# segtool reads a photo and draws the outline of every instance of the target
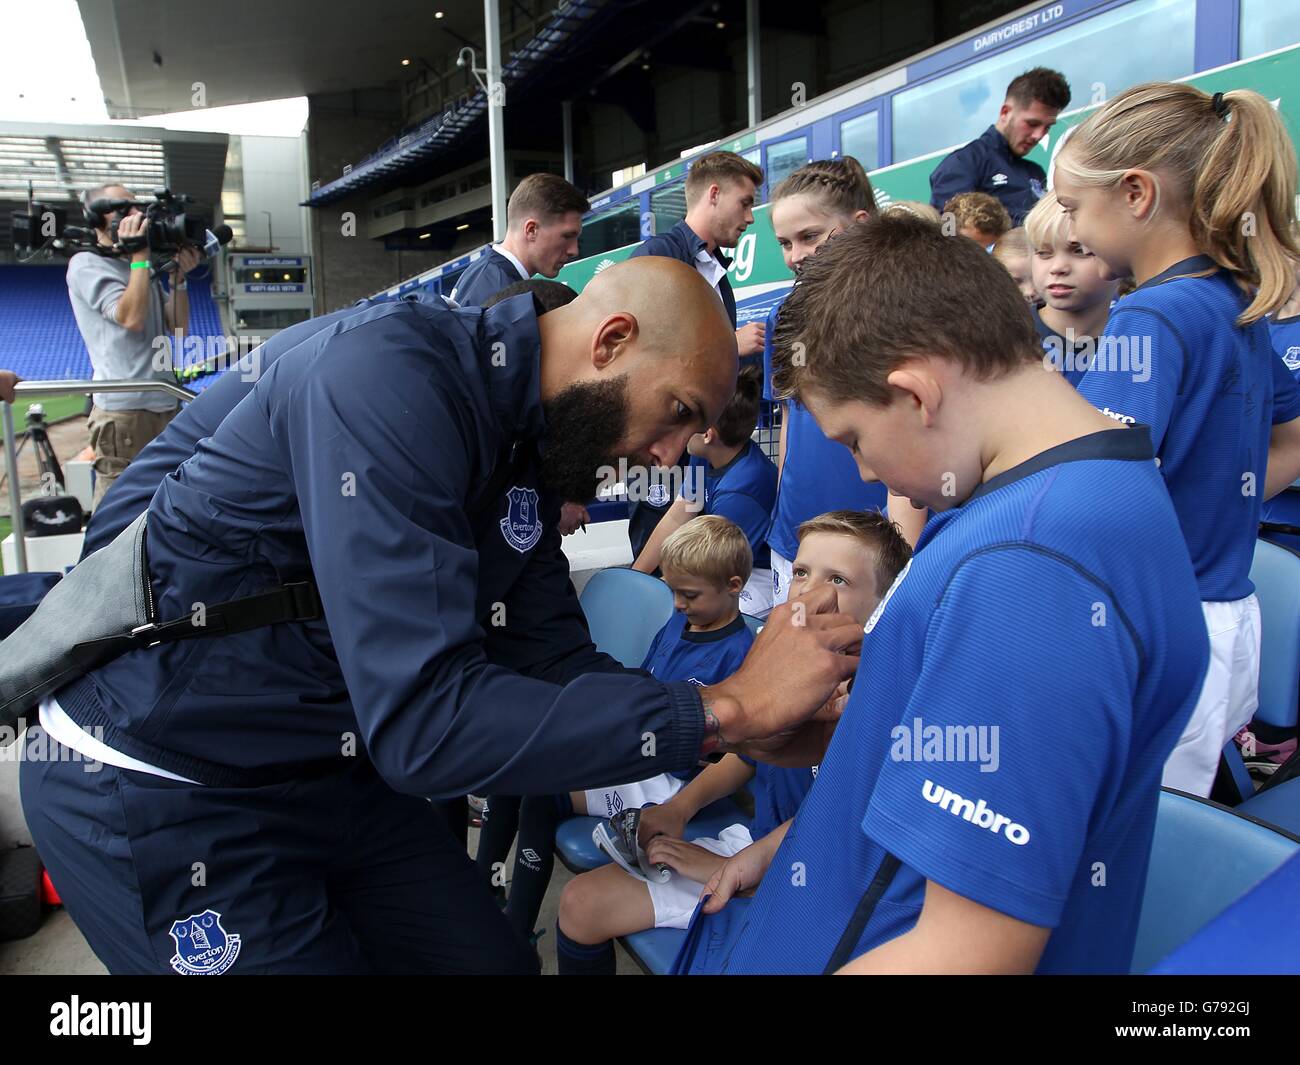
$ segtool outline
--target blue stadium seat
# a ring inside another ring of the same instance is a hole
[[[1169,789],[1162,789],[1144,898],[1131,972],[1144,973],[1300,850],[1300,839],[1221,805]],[[1278,916],[1292,921],[1294,913]]]
[[[609,863],[610,859],[596,846],[592,838],[592,833],[600,819],[593,816],[576,816],[566,820],[557,829],[556,852],[561,861],[570,871],[578,873],[590,870]],[[706,807],[687,825],[686,838],[717,837],[726,827],[749,820],[741,809],[731,798],[723,798]]]
[[[1254,719],[1282,729],[1295,729],[1297,721],[1297,706],[1300,701],[1300,555],[1263,539],[1257,541],[1250,574],[1260,604],[1262,637],[1258,709]],[[1235,743],[1230,741],[1223,752],[1239,794],[1238,802],[1249,800],[1255,791]]]
[[[1152,975],[1294,975],[1300,972],[1300,924],[1294,920],[1295,901],[1300,895],[1300,854],[1297,854],[1237,900],[1152,969]]]
[[[31,380],[88,379],[92,376],[89,357],[75,320],[66,283],[66,264],[54,265],[0,265],[0,289],[5,298],[0,301],[0,366],[15,371],[20,377]],[[190,335],[205,339],[211,337],[224,336],[219,310],[212,296],[207,269],[201,266],[189,280]],[[181,365],[182,351],[174,352],[176,365]]]
[[[595,646],[631,669],[640,667],[656,634],[667,623],[673,612],[673,594],[661,580],[633,570],[617,568],[604,570],[595,574],[584,587],[580,600]]]
[[[670,970],[687,936],[686,929],[661,928],[641,931],[619,939],[623,946],[642,969],[649,975],[666,975]]]
[[[1235,808],[1240,812],[1279,827],[1300,836],[1300,777],[1296,777],[1276,786],[1265,789]]]

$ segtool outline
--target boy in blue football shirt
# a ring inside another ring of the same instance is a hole
[[[1126,971],[1143,896],[1162,767],[1196,701],[1208,656],[1194,573],[1146,431],[1118,426],[1094,409],[1057,373],[1043,373],[1041,352],[1025,302],[1007,272],[973,243],[950,240],[924,222],[899,216],[870,221],[837,239],[806,266],[778,326],[774,385],[807,405],[822,428],[897,493],[935,510],[915,555],[867,622],[857,683],[820,764],[818,776],[734,932],[718,950],[715,937],[695,937],[708,970],[721,972],[1019,972]],[[727,897],[753,884],[724,871],[696,923],[710,923],[728,912]],[[797,343],[809,357],[790,358]]]
[[[1104,265],[1089,249],[1069,238],[1069,219],[1061,209],[1053,192],[1048,192],[1027,215],[1024,230],[1031,247],[1029,266],[1032,285],[1044,302],[1032,311],[1045,356],[1043,365],[1059,370],[1076,388],[1089,366],[1096,351],[1096,340],[1103,332],[1121,283],[1107,274]]]
[[[1295,266],[1296,285],[1286,303],[1268,319],[1270,339],[1274,350],[1294,376],[1300,381],[1300,263]],[[1300,526],[1300,490],[1288,487],[1264,503],[1261,514],[1261,521]],[[1269,537],[1300,550],[1300,539],[1287,533]]]
[[[783,768],[732,753],[707,768],[663,803],[644,809],[639,824],[639,841],[649,861],[667,866],[673,873],[664,883],[636,880],[615,863],[582,874],[567,884],[561,897],[557,933],[557,954],[560,975],[614,975],[615,963],[612,939],[648,928],[685,928],[698,903],[702,888],[731,857],[755,848],[775,850],[813,782],[817,768]],[[879,512],[842,510],[825,513],[801,524],[791,586],[792,600],[828,584],[836,589],[838,610],[864,623],[912,555],[898,528]],[[750,783],[755,805],[754,820],[729,826],[716,838],[686,837],[691,819],[709,804],[733,793]],[[665,544],[665,564],[677,538],[706,519],[691,522]]]
[[[662,553],[663,578],[674,594],[674,614],[654,638],[641,667],[659,679],[686,681],[702,687],[720,682],[739,669],[754,639],[740,612],[739,601],[753,564],[747,536],[731,520],[712,514],[692,519],[665,541]],[[625,809],[637,809],[648,804],[665,802],[678,792],[693,774],[676,775],[665,773],[644,780],[556,796],[527,796],[522,800],[514,871],[505,914],[521,935],[531,935],[553,870],[555,829],[561,820],[576,813],[608,818]]]
[[[657,525],[632,568],[652,575],[659,566],[663,542],[696,514],[721,515],[740,527],[748,539],[753,559],[753,569],[741,594],[740,609],[751,616],[764,619],[773,607],[771,564],[767,539],[777,487],[777,468],[751,438],[756,428],[761,396],[762,374],[756,366],[740,370],[736,391],[714,426],[691,437],[687,444],[691,459],[680,495]]]

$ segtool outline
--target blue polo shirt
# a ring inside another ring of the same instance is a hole
[[[1005,206],[1011,216],[1013,226],[1020,226],[1028,213],[1042,196],[1047,186],[1046,174],[1039,164],[1015,155],[1003,135],[992,124],[980,137],[948,155],[930,175],[931,204],[941,212],[948,200],[959,193],[977,191],[991,194]]]
[[[641,667],[660,680],[684,681],[701,687],[719,683],[738,670],[753,643],[753,635],[739,613],[730,624],[709,632],[688,631],[686,615],[677,611],[655,636]]]
[[[1071,340],[1048,325],[1041,317],[1040,308],[1031,308],[1036,330],[1041,342],[1045,356],[1050,357],[1052,365],[1056,367],[1076,389],[1087,370],[1093,352],[1095,348],[1091,338]]]
[[[714,956],[714,970],[730,973],[816,973],[832,970],[914,927],[928,880],[1021,921],[1051,929],[1039,972],[1125,972],[1130,963],[1143,896],[1163,765],[1194,708],[1207,663],[1208,644],[1192,567],[1146,432],[1136,431],[1103,430],[1053,448],[983,484],[963,505],[932,518],[914,556],[866,625],[859,676],[894,678],[890,686],[857,684],[820,769],[751,906],[737,911],[739,925],[729,949]]]
[[[451,294],[451,298],[460,306],[480,306],[504,288],[528,277],[494,246],[468,266],[461,274]]]
[[[752,551],[754,569],[770,568],[770,553],[767,543],[773,505],[776,500],[777,467],[751,439],[734,458],[723,466],[714,468],[704,459],[692,456],[681,495],[701,503],[702,510],[691,512],[691,517],[703,514],[715,514],[727,518],[741,528],[748,540]],[[697,492],[702,483],[704,498],[699,502]]]
[[[1300,418],[1300,387],[1274,351],[1265,320],[1240,328],[1234,321],[1249,302],[1227,272],[1206,255],[1179,261],[1117,304],[1098,343],[1094,364],[1078,386],[1080,394],[1119,422],[1149,424],[1161,471],[1183,528],[1204,601],[1236,601],[1254,592],[1249,575],[1257,533],[1272,425]]]
[[[801,523],[828,511],[840,509],[886,511],[888,492],[883,482],[863,482],[849,448],[826,438],[808,410],[792,400],[783,404],[783,416],[786,420],[786,446],[768,543],[771,549],[788,561],[794,561],[798,548],[797,528]],[[764,352],[764,399],[772,400],[772,348],[780,304],[770,310],[767,319]]]

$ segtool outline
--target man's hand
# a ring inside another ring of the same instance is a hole
[[[761,353],[764,349],[765,337],[765,323],[760,321],[752,321],[735,331],[739,357],[743,357]]]
[[[117,238],[120,243],[132,238],[141,236],[147,228],[148,220],[142,213],[134,212],[123,217],[119,222],[117,232]],[[132,252],[132,262],[147,261],[150,257],[150,250],[145,246]]]
[[[666,865],[681,875],[701,883],[709,881],[724,865],[726,859],[700,846],[665,836],[656,836],[645,848],[648,860],[653,863]]]
[[[173,266],[174,277],[179,280],[197,267],[200,260],[200,255],[198,249],[190,246],[186,246],[180,249],[175,256]]]
[[[740,669],[720,683],[702,688],[701,696],[709,713],[716,719],[720,747],[728,750],[796,728],[822,709],[841,682],[855,674],[863,635],[861,623],[838,612],[834,587],[827,585],[773,610]]]
[[[638,840],[643,848],[647,847],[650,841],[658,835],[680,839],[684,833],[687,822],[687,818],[681,814],[671,801],[665,803],[642,808],[638,826]]]
[[[558,528],[561,535],[567,536],[590,521],[590,516],[585,507],[579,504],[566,502],[562,505]]]
[[[21,380],[14,372],[7,370],[0,370],[0,401],[11,403],[16,401],[15,385]]]

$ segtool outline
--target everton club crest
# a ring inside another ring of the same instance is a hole
[[[238,934],[228,934],[221,925],[221,914],[209,909],[198,915],[194,915],[174,922],[169,932],[176,945],[176,952],[169,963],[176,972],[183,975],[219,975],[229,969],[234,963],[240,951],[241,939]]]
[[[507,543],[521,554],[529,551],[538,543],[542,530],[538,507],[538,493],[533,489],[514,486],[508,493],[508,513],[500,522],[501,531]]]

